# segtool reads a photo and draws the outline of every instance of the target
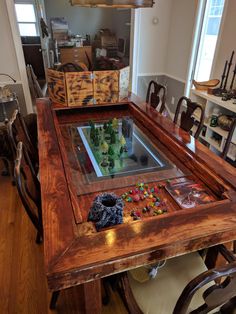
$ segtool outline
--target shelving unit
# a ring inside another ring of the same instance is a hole
[[[228,135],[228,132],[224,130],[219,127],[214,127],[210,126],[210,121],[212,114],[214,108],[218,107],[223,115],[224,114],[231,115],[236,114],[236,104],[233,104],[233,100],[226,101],[222,101],[220,97],[217,97],[213,95],[207,94],[207,92],[193,89],[191,91],[191,97],[192,101],[195,101],[202,105],[205,110],[205,118],[204,125],[206,129],[204,137],[201,131],[199,138],[208,143],[210,149],[219,154],[223,151],[224,146],[226,139]],[[236,160],[236,131],[233,136],[227,157],[234,161]],[[200,113],[196,112],[194,116],[197,121],[200,121]]]

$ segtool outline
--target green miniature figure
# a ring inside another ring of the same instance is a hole
[[[101,163],[102,168],[103,167],[107,167],[109,164],[107,158],[108,157],[104,157]]]
[[[97,147],[99,147],[99,143],[100,145],[99,140],[99,136],[97,135],[95,135],[94,141],[94,145]]]
[[[103,154],[107,154],[109,147],[109,146],[106,141],[104,141],[101,146],[101,147]]]
[[[118,119],[117,118],[113,118],[112,122],[112,126],[114,130],[118,129]]]
[[[93,142],[95,138],[95,129],[91,127],[90,132],[90,138],[92,141]]]
[[[116,135],[114,129],[113,132],[111,134],[111,144],[116,144]]]
[[[112,125],[108,123],[106,129],[105,130],[105,134],[111,134],[113,130],[112,127]]]
[[[112,169],[114,168],[115,164],[114,160],[112,158],[109,162],[109,168]]]
[[[126,142],[126,141],[123,135],[120,137],[120,144],[123,148],[125,146]]]
[[[110,147],[109,145],[108,154],[110,155],[114,155],[114,150],[111,145]]]
[[[91,120],[90,119],[89,124],[91,128],[95,128],[95,125],[93,121]]]
[[[111,124],[109,124],[107,129],[106,132],[107,133],[111,135],[113,131],[113,129]]]

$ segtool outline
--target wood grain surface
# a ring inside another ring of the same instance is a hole
[[[0,177],[0,252],[0,261],[1,265],[0,280],[1,293],[0,302],[0,313],[9,314],[17,313],[46,314],[54,313],[63,314],[82,314],[85,312],[83,298],[84,293],[82,285],[61,291],[58,301],[56,311],[49,310],[49,305],[50,295],[47,285],[44,267],[43,248],[43,244],[37,245],[35,242],[36,233],[34,228],[29,220],[19,199],[16,188],[12,186],[10,177]],[[109,304],[102,307],[102,314],[126,314],[127,312],[117,292],[111,291],[111,298]],[[0,162],[0,171],[2,170]]]
[[[88,108],[75,108],[75,110],[60,110],[52,115],[52,107],[47,100],[40,99],[37,104],[38,114],[38,121],[40,164],[40,176],[42,188],[43,217],[45,236],[45,261],[48,284],[51,290],[62,289],[91,281],[157,260],[165,259],[232,240],[236,238],[236,231],[235,227],[236,219],[236,170],[208,150],[193,138],[170,121],[161,115],[148,105],[142,102],[132,94],[127,104],[129,112],[142,124],[147,133],[151,133],[155,140],[161,143],[163,152],[172,161],[183,166],[194,176],[208,187],[219,199],[217,203],[191,209],[179,210],[177,205],[173,204],[173,210],[164,215],[156,216],[146,220],[129,222],[96,232],[91,222],[83,221],[77,225],[75,220],[72,200],[75,196],[70,188],[70,176],[66,175],[68,164],[68,158],[65,154],[66,149],[61,140],[61,135],[56,125],[65,123],[75,112],[80,118],[88,114]],[[104,111],[119,110],[123,109],[117,105],[104,107]],[[92,295],[87,295],[84,300],[89,299]]]
[[[66,83],[68,106],[84,106],[93,104],[93,87],[92,72],[86,71],[84,72],[71,72],[65,73]]]
[[[56,71],[51,69],[48,69],[47,71],[48,83],[48,90],[50,99],[54,102],[56,102],[60,104],[60,105],[64,107],[67,106],[67,97],[66,93],[65,76],[63,72]]]

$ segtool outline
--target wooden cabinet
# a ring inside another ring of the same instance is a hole
[[[82,47],[65,48],[61,48],[60,50],[60,53],[61,63],[75,63],[82,62],[89,66],[88,59],[88,57],[92,63],[92,47],[90,46],[86,46]]]

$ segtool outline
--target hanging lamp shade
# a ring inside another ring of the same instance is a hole
[[[137,8],[152,7],[154,3],[153,0],[70,0],[71,5],[75,5],[89,7],[105,7],[124,8]]]

